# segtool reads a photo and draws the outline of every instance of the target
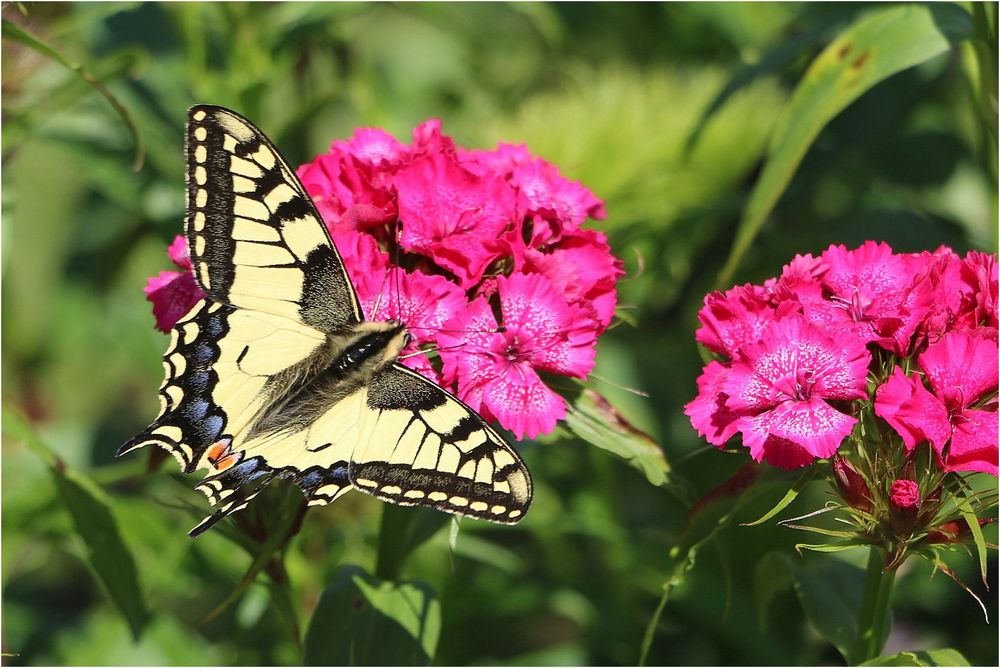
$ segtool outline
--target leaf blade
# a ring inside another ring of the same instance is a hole
[[[840,34],[813,62],[801,80],[775,128],[763,172],[752,190],[726,263],[719,272],[717,286],[729,286],[737,267],[792,179],[797,168],[820,131],[840,112],[865,92],[892,75],[940,55],[953,45],[972,37],[973,25],[970,15],[961,7],[945,4],[934,6],[898,6],[865,15]]]

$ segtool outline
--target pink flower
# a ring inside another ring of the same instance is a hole
[[[686,405],[684,411],[699,434],[712,444],[721,447],[737,432],[737,420],[741,414],[729,408],[726,403],[729,398],[723,388],[728,379],[728,366],[713,360],[705,367],[701,376],[697,379],[698,391],[697,397]]]
[[[892,484],[890,490],[890,504],[891,508],[890,521],[893,530],[896,534],[903,535],[910,533],[916,525],[921,499],[918,485],[915,481],[907,479],[897,479]]]
[[[401,164],[409,155],[409,150],[389,133],[379,128],[358,128],[349,140],[336,140],[332,142],[330,152],[334,154],[348,154],[367,164],[374,166],[392,166]]]
[[[360,274],[360,280],[355,283],[363,311],[368,319],[377,321],[396,320],[405,323],[411,335],[411,341],[401,353],[403,363],[440,384],[441,379],[424,354],[418,354],[421,344],[434,342],[443,326],[467,306],[467,299],[464,292],[456,285],[440,276],[428,275],[418,272],[408,273],[396,266],[379,276],[373,273]]]
[[[848,505],[866,512],[872,510],[871,493],[865,480],[857,471],[850,461],[840,455],[835,455],[832,462],[834,476],[841,495]]]
[[[524,144],[515,145],[506,143],[499,143],[496,149],[490,150],[475,150],[459,149],[458,154],[463,166],[479,174],[495,173],[509,180],[514,171],[518,166],[530,163],[534,159]]]
[[[901,368],[897,367],[890,378],[878,388],[876,394],[875,413],[886,420],[901,437],[908,451],[923,441],[932,441],[940,449],[950,436],[951,429],[946,408],[927,390],[916,375],[910,376],[905,375]]]
[[[317,156],[312,162],[301,166],[297,171],[298,177],[331,231],[342,229],[368,229],[382,225],[394,220],[397,215],[396,203],[384,174],[378,170],[384,163],[370,163],[343,150],[335,144],[333,152]],[[367,156],[370,160],[375,153],[369,152]]]
[[[899,433],[907,449],[912,450],[920,441],[929,441],[944,461],[947,470],[998,473],[997,407],[995,398],[982,407],[977,405],[986,397],[996,392],[998,384],[997,340],[989,335],[956,330],[947,334],[917,358],[931,389],[930,393],[916,375],[907,377],[899,368],[876,394],[875,411]],[[951,447],[944,451],[949,438]]]
[[[537,273],[547,277],[570,304],[578,305],[592,312],[599,332],[603,332],[611,322],[617,301],[616,282],[624,273],[622,262],[611,254],[606,237],[603,233],[589,230],[580,230],[565,236],[549,254],[529,247],[524,252],[524,261],[518,269],[524,273]]]
[[[828,296],[823,298],[799,293],[805,315],[810,322],[828,330],[840,330],[850,332],[864,343],[875,342],[880,346],[904,356],[908,352],[912,335],[921,323],[924,313],[910,291],[916,272],[916,265],[903,256],[894,254],[887,244],[868,241],[857,249],[849,251],[843,246],[832,246],[820,257],[827,268],[820,280]]]
[[[890,490],[890,501],[895,509],[904,510],[916,510],[919,506],[921,499],[917,483],[911,480],[897,480],[892,483]]]
[[[191,270],[191,263],[184,235],[177,235],[168,249],[168,256],[181,271],[162,271],[157,276],[149,278],[144,289],[147,298],[153,305],[153,312],[157,329],[163,332],[169,332],[179,319],[185,315],[204,295],[197,283]]]
[[[981,471],[998,475],[997,409],[995,397],[992,403],[981,408],[972,408],[983,398],[996,392],[998,387],[998,353],[997,340],[986,335],[955,331],[946,335],[919,357],[919,362],[935,395],[947,409],[952,430],[950,447],[946,461],[947,469]]]
[[[361,299],[361,289],[357,286],[375,283],[384,284],[387,271],[390,265],[389,256],[379,248],[378,243],[371,235],[351,229],[338,229],[331,233],[331,237],[339,253],[353,285],[359,293],[359,299]]]
[[[961,280],[961,259],[947,247],[942,247],[933,253],[927,252],[909,255],[912,263],[920,268],[913,283],[911,291],[914,306],[922,312],[922,321],[918,328],[916,345],[921,346],[927,343],[936,341],[946,332],[954,327],[956,319],[965,308],[968,301],[968,289]]]
[[[835,337],[809,324],[799,317],[789,317],[775,322],[762,333],[760,342],[747,344],[740,349],[722,385],[722,391],[727,394],[726,407],[740,414],[735,423],[753,457],[784,468],[793,468],[807,464],[817,457],[823,458],[831,456],[850,432],[857,419],[833,409],[826,400],[848,400],[866,397],[866,377],[870,356],[861,343],[851,338]]]
[[[606,215],[602,201],[578,182],[569,180],[559,174],[558,169],[540,158],[530,162],[518,164],[514,167],[510,180],[517,189],[525,216],[532,222],[530,235],[531,245],[537,246],[559,240],[564,233],[576,231],[587,217],[603,219]]]
[[[593,366],[596,336],[591,322],[581,308],[569,306],[547,278],[533,274],[515,274],[509,277],[497,277],[497,290],[503,331],[497,331],[498,323],[486,298],[477,298],[438,334],[446,380],[457,379],[459,396],[474,409],[493,416],[520,439],[525,435],[533,438],[554,428],[556,422],[566,415],[565,401],[545,385],[538,374],[538,370],[584,378]]]
[[[453,157],[440,153],[432,153],[414,161],[398,173],[395,178],[402,229],[400,243],[403,248],[432,258],[437,264],[453,273],[464,290],[470,289],[480,280],[487,265],[498,257],[500,248],[495,243],[514,221],[517,194],[506,181],[496,176],[480,177],[462,167]]]
[[[959,326],[965,329],[971,329],[980,326],[996,329],[998,325],[998,268],[995,254],[970,251],[961,263],[960,272],[961,280],[967,288],[966,292],[968,307],[966,312],[960,318]]]
[[[428,119],[413,130],[411,143],[401,142],[380,128],[361,128],[347,139],[332,141],[329,150],[297,169],[298,177],[315,204],[341,256],[367,319],[397,319],[406,323],[414,339],[403,352],[403,363],[440,383],[442,368],[447,374],[447,385],[458,385],[467,399],[520,434],[548,432],[565,413],[565,402],[542,382],[539,371],[581,377],[592,367],[596,337],[611,324],[617,302],[616,282],[623,273],[622,262],[613,256],[604,234],[581,228],[587,217],[604,217],[604,203],[582,185],[562,177],[555,166],[532,155],[524,145],[500,144],[493,150],[469,150],[458,146],[442,132],[440,119]],[[160,328],[168,329],[201,295],[190,272],[166,272],[150,280],[147,289]],[[420,353],[420,344],[442,344],[441,365]],[[498,332],[494,314],[503,316],[505,332]]]
[[[765,288],[748,284],[732,288],[725,293],[713,292],[705,297],[703,306],[697,316],[702,325],[696,332],[696,340],[710,350],[734,358],[742,346],[748,343],[759,341],[761,333],[775,320],[799,308],[797,304],[791,301],[782,302],[777,309],[770,302]]]

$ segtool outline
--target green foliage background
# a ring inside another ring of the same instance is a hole
[[[810,64],[831,40],[876,6],[849,4],[261,4],[28,3],[4,5],[3,82],[3,646],[8,664],[294,664],[306,659],[365,662],[364,634],[410,634],[434,664],[633,664],[665,583],[685,556],[696,560],[673,589],[652,641],[649,664],[836,664],[841,659],[806,620],[792,589],[759,583],[765,556],[777,549],[789,555],[801,537],[787,528],[725,526],[697,552],[672,551],[708,529],[688,520],[690,503],[728,479],[746,460],[704,445],[682,414],[702,362],[693,339],[696,311],[726,261],[781,115]],[[234,107],[263,128],[293,163],[303,163],[358,126],[382,126],[406,142],[415,124],[436,115],[460,145],[490,147],[500,140],[522,142],[606,199],[609,217],[601,224],[630,273],[621,285],[622,314],[630,322],[609,332],[601,342],[597,375],[650,393],[645,399],[598,381],[594,386],[663,447],[670,480],[658,487],[618,457],[562,433],[521,447],[537,485],[534,509],[516,529],[465,521],[456,526],[417,511],[415,547],[399,568],[408,585],[366,581],[389,547],[378,535],[383,504],[358,494],[308,514],[299,535],[273,559],[254,560],[262,546],[237,540],[230,526],[193,540],[184,536],[206,507],[171,461],[157,469],[142,455],[114,461],[114,450],[155,416],[165,336],[157,334],[141,288],[147,276],[170,267],[164,251],[183,220],[182,132],[186,108],[200,102]],[[877,238],[899,251],[997,249],[996,4],[960,6],[974,36],[879,83],[820,130],[760,233],[739,260],[732,282],[759,281],[776,274],[793,255]],[[890,651],[955,647],[973,664],[997,665],[996,635],[969,596],[923,563],[911,563],[898,578]],[[145,147],[141,170],[127,125],[100,91],[64,64],[81,65],[126,110]],[[794,556],[801,568],[863,565],[864,554]],[[401,628],[341,606],[344,592],[362,593]],[[788,478],[737,511],[736,521],[751,521],[775,502]],[[951,565],[996,610],[996,594],[984,591],[972,559],[958,554]],[[63,64],[28,45],[12,25],[28,31],[65,59]],[[795,503],[804,513],[826,500],[819,484]],[[905,48],[906,31],[884,35],[888,53]],[[254,579],[209,620],[253,566]],[[416,606],[430,615],[407,620],[390,611]],[[436,628],[408,629],[440,614],[440,640]],[[995,552],[988,573],[996,583]]]

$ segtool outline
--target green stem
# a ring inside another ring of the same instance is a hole
[[[667,602],[672,585],[668,582],[663,585],[663,593],[656,609],[646,629],[641,645],[638,666],[645,666],[648,654],[663,610]]]
[[[896,570],[884,571],[885,559],[882,550],[874,545],[870,549],[865,590],[858,618],[858,633],[849,663],[855,666],[879,656],[888,636],[890,625],[890,599]]]

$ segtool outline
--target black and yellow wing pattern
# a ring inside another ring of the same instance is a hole
[[[119,455],[153,443],[175,455],[185,473],[205,468],[210,472],[197,486],[218,509],[190,532],[197,536],[225,516],[243,508],[274,478],[289,478],[301,488],[309,505],[325,505],[353,488],[399,505],[418,505],[506,524],[517,523],[531,505],[531,476],[517,452],[475,412],[440,387],[395,361],[408,336],[402,323],[365,321],[343,263],[313,204],[287,163],[262,133],[237,113],[219,107],[197,106],[190,109],[187,127],[187,204],[186,233],[195,278],[206,296],[174,326],[163,362],[165,378],[159,392],[161,411],[155,422],[119,450]]]

